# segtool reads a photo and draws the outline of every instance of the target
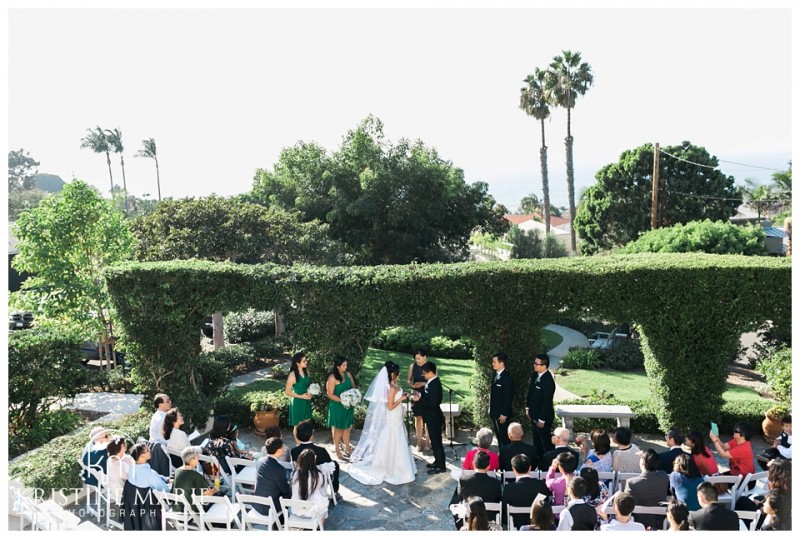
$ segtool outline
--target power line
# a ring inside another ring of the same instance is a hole
[[[667,189],[667,192],[671,194],[686,196],[701,199],[744,202],[757,203],[778,203],[783,202],[787,203],[791,202],[791,198],[787,199],[763,200],[746,200],[742,198],[735,198],[719,197],[704,195],[699,195],[691,193],[686,193]]]
[[[660,153],[664,154],[673,158],[680,161],[697,166],[711,169],[715,169],[718,167],[705,164],[697,163],[677,156],[660,149]],[[774,171],[783,172],[785,169],[778,169],[760,166],[741,163],[718,159],[719,162],[760,169]]]

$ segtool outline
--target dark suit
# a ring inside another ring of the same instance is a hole
[[[534,447],[521,441],[510,441],[508,444],[500,448],[499,454],[500,462],[500,469],[506,471],[512,470],[511,459],[518,454],[524,454],[529,458],[532,468],[535,468],[538,462],[538,455]]]
[[[423,418],[424,422],[427,426],[434,458],[434,465],[438,468],[444,470],[446,467],[444,451],[442,439],[442,428],[444,424],[444,415],[440,407],[442,400],[442,387],[438,376],[429,381],[426,387],[422,389],[420,398],[417,402]]]
[[[689,515],[689,524],[697,530],[714,531],[739,531],[739,520],[738,516],[735,512],[728,509],[717,504],[711,504],[697,511],[691,511]]]
[[[286,469],[273,457],[267,457],[260,462],[257,469],[257,476],[255,490],[254,494],[258,496],[271,497],[277,511],[280,512],[281,508],[279,500],[280,497],[291,498],[291,488],[286,478]],[[266,516],[267,512],[266,506],[259,504],[253,504],[253,509]]]
[[[543,454],[553,448],[551,440],[552,426],[554,418],[553,400],[556,386],[552,373],[548,370],[542,374],[540,380],[536,372],[531,377],[526,402],[529,416],[532,421],[533,441],[538,454]],[[538,420],[544,421],[544,426],[540,428],[536,426]]]
[[[659,470],[661,470],[668,474],[673,471],[673,465],[675,460],[683,451],[680,446],[676,446],[671,448],[667,451],[659,453]]]
[[[504,487],[503,492],[502,499],[504,506],[530,507],[536,497],[540,493],[547,496],[552,495],[544,481],[528,477],[522,477],[513,482],[508,484]],[[516,527],[523,525],[529,525],[529,515],[517,514],[514,517]]]
[[[539,461],[537,468],[542,471],[547,471],[550,467],[553,461],[560,453],[568,451],[572,452],[576,459],[576,462],[579,462],[579,453],[575,450],[571,449],[565,445],[561,447],[555,448],[547,452],[543,455]]]
[[[626,483],[625,490],[633,496],[637,506],[657,506],[662,502],[666,501],[669,491],[669,476],[661,470],[656,471],[649,471],[643,472],[640,476],[629,479]],[[665,517],[657,515],[647,515],[645,514],[637,515],[634,509],[635,520],[640,523],[655,530],[661,529]]]
[[[290,451],[291,461],[296,462],[301,452],[306,449],[310,449],[315,453],[317,466],[329,462],[334,462],[334,470],[332,478],[332,481],[334,492],[338,492],[339,488],[339,466],[337,462],[333,461],[329,453],[325,448],[316,445],[310,442],[306,442],[297,446]]]
[[[126,480],[123,486],[121,501],[121,513],[124,531],[162,531],[162,523],[161,506],[151,488],[136,487]]]
[[[493,429],[497,438],[499,447],[503,447],[509,443],[508,433],[507,430],[512,418],[512,413],[513,391],[514,385],[513,380],[508,370],[504,369],[499,377],[495,375],[492,380],[490,395],[489,414],[492,421]],[[498,422],[501,415],[507,417],[503,423]]]
[[[481,472],[476,472],[472,477],[461,479],[457,487],[455,495],[452,501],[454,503],[467,500],[472,496],[480,496],[484,502],[496,503],[501,501],[501,483],[497,478]],[[488,515],[490,521],[496,517],[497,512],[491,510]],[[458,522],[458,517],[454,517],[455,519],[456,528],[459,529]]]

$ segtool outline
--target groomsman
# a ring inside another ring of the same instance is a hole
[[[512,418],[513,381],[510,374],[506,369],[506,364],[508,361],[507,355],[501,352],[494,355],[491,360],[493,369],[496,373],[492,380],[490,395],[489,414],[492,421],[493,430],[498,441],[498,447],[500,448],[509,443],[508,433],[507,430]]]
[[[550,360],[548,354],[539,354],[535,358],[526,401],[526,413],[532,422],[533,432],[533,441],[538,455],[542,455],[554,448],[551,439],[551,430],[554,417],[553,401],[556,385],[552,374],[549,370]]]
[[[444,415],[440,407],[442,400],[442,382],[438,379],[436,365],[429,361],[422,366],[422,370],[426,383],[421,392],[415,392],[414,401],[420,405],[424,422],[428,430],[434,458],[434,462],[427,465],[429,474],[445,473],[446,469],[445,455],[442,439],[442,428],[444,424]]]

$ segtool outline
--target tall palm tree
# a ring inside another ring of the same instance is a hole
[[[568,190],[570,217],[571,249],[576,253],[576,234],[574,229],[575,207],[573,145],[573,138],[571,134],[571,109],[574,108],[577,97],[586,93],[593,82],[593,77],[590,64],[581,61],[580,52],[562,51],[562,55],[556,56],[550,65],[549,88],[552,93],[553,101],[556,105],[567,109],[567,136],[565,140]]]
[[[541,122],[541,129],[542,145],[540,149],[540,160],[543,190],[543,199],[545,226],[546,233],[550,232],[550,205],[547,157],[547,147],[545,141],[545,133],[544,120],[549,117],[550,94],[547,87],[547,72],[536,67],[534,75],[528,75],[524,81],[527,85],[521,88],[520,107],[525,113]]]
[[[749,204],[757,210],[759,223],[761,220],[762,214],[766,215],[775,205],[775,200],[774,186],[771,184],[761,184],[751,178],[745,178],[745,186],[743,190],[745,199]]]
[[[127,216],[128,210],[128,198],[124,165],[123,147],[121,131],[117,128],[110,130],[105,130],[106,134],[106,138],[111,150],[120,155],[121,166],[123,181],[123,188],[125,213]]]
[[[111,191],[113,194],[113,177],[111,168],[110,153],[110,147],[104,131],[103,129],[98,126],[94,129],[88,128],[86,137],[82,138],[80,148],[86,148],[90,149],[95,153],[106,153],[107,161],[111,185]]]
[[[145,157],[154,159],[157,173],[157,178],[158,200],[161,201],[160,182],[159,168],[157,156],[157,152],[155,140],[152,138],[142,140],[142,147],[135,155],[135,157]]]

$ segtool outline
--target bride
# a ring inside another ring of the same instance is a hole
[[[409,446],[406,429],[403,423],[403,409],[402,404],[408,397],[397,383],[400,370],[398,365],[388,360],[370,385],[364,398],[370,402],[360,440],[351,457],[352,464],[349,470],[351,477],[366,485],[377,485],[384,481],[390,484],[397,485],[415,481],[416,465]]]

